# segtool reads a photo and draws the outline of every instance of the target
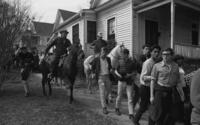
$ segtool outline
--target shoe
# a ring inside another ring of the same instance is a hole
[[[25,97],[29,97],[30,95],[30,93],[25,93]]]
[[[104,107],[103,110],[103,114],[108,114],[108,112],[106,107]]]
[[[115,111],[118,116],[122,115],[121,114],[120,110],[118,109],[120,108],[116,108]]]
[[[132,119],[130,120],[134,119],[134,116],[132,114],[129,114],[129,119]]]
[[[133,124],[136,125],[140,125],[139,122],[137,122],[133,121]]]
[[[138,121],[137,123],[134,119],[134,117],[131,113],[129,116],[129,118],[133,123],[135,125],[140,125]]]

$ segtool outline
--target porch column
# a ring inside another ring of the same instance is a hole
[[[174,46],[174,35],[175,31],[174,33],[175,25],[175,5],[174,0],[171,0],[171,39],[170,46],[173,50]]]

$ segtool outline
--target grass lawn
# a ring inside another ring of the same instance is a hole
[[[41,86],[38,81],[32,80],[31,83],[31,96],[27,98],[24,96],[23,85],[19,82],[11,83],[7,83],[4,87],[4,91],[0,93],[0,125],[117,125],[117,121],[113,119],[108,117],[108,118],[104,116],[89,110],[77,100],[72,104],[68,104],[68,99],[66,91],[59,89],[53,89],[53,97],[46,97],[42,96]]]

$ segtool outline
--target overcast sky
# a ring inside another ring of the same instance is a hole
[[[62,9],[77,12],[82,9],[86,9],[89,8],[89,4],[90,0],[21,0],[27,2],[30,4],[31,4],[31,10],[34,15],[36,15],[36,20],[42,21],[45,22],[53,23],[55,20],[56,15],[57,11],[57,9]]]

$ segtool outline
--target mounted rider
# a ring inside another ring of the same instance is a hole
[[[100,31],[97,35],[97,40],[94,40],[91,44],[92,48],[94,49],[94,53],[97,54],[99,54],[101,50],[102,47],[106,47],[107,46],[107,42],[104,40],[103,39],[103,35]]]
[[[47,47],[45,50],[45,56],[46,56],[50,48],[54,46],[56,47],[54,52],[55,56],[55,57],[52,62],[51,67],[51,72],[50,76],[56,76],[56,71],[57,71],[56,69],[58,66],[61,56],[68,53],[68,49],[71,45],[71,44],[70,40],[66,38],[68,34],[68,31],[67,30],[64,30],[60,31],[61,36],[54,39],[52,41]]]

